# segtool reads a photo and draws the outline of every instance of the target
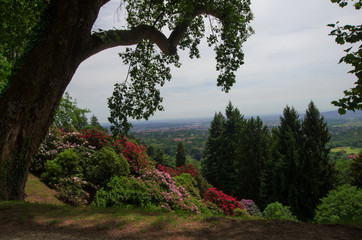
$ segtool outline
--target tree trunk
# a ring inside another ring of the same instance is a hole
[[[68,0],[66,1],[52,1],[47,11],[49,19],[48,23],[41,35],[39,40],[25,59],[19,71],[11,81],[9,88],[0,100],[0,200],[22,200],[24,196],[24,189],[27,178],[28,169],[31,163],[31,159],[36,152],[50,125],[53,116],[63,94],[72,77],[80,63],[91,55],[89,45],[91,41],[91,28],[97,17],[100,8],[107,0]]]

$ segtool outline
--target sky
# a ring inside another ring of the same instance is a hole
[[[215,69],[216,64],[214,50],[208,47],[204,40],[200,47],[201,59],[188,59],[188,52],[180,52],[182,68],[172,68],[172,80],[164,85],[161,89],[165,111],[156,113],[150,120],[156,120],[213,117],[216,112],[224,112],[225,108],[229,101],[246,116],[281,114],[286,105],[294,107],[299,113],[303,113],[312,99],[320,111],[338,110],[330,102],[342,98],[344,90],[354,87],[355,76],[347,73],[352,67],[343,63],[338,64],[340,58],[346,55],[344,51],[348,46],[336,45],[333,36],[327,36],[332,29],[326,25],[339,21],[341,26],[348,24],[360,24],[361,18],[360,12],[349,6],[343,9],[327,0],[252,0],[251,8],[254,14],[254,19],[250,24],[256,32],[242,45],[245,56],[245,62],[236,73],[236,82],[229,93],[224,92],[216,86],[218,73]],[[117,53],[124,51],[126,47],[117,47],[99,53],[86,60],[80,65],[67,89],[71,96],[76,99],[79,107],[90,109],[101,123],[107,123],[109,114],[107,100],[112,94],[114,84],[125,80],[127,74],[128,66],[124,65]],[[121,0],[113,0],[102,8],[93,29],[109,29],[123,27],[122,11],[116,11]]]

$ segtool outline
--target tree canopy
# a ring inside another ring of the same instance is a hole
[[[351,25],[339,26],[337,21],[337,24],[329,24],[328,26],[335,28],[330,34],[332,36],[336,36],[335,43],[342,45],[347,44],[351,44],[351,47],[350,47],[344,51],[348,53],[340,59],[339,63],[345,62],[344,63],[352,65],[353,69],[347,73],[353,74],[357,77],[357,81],[355,83],[355,87],[344,91],[345,96],[337,101],[333,101],[332,104],[339,107],[339,114],[345,114],[347,110],[355,111],[356,110],[362,110],[362,45],[360,45],[355,51],[351,50],[355,47],[352,45],[362,41],[362,25]],[[348,5],[349,0],[331,0],[332,3],[338,3],[340,7],[344,7]],[[362,5],[362,0],[358,0],[353,4],[356,10],[360,10]]]

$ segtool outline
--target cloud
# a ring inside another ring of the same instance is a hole
[[[325,25],[339,21],[341,25],[349,23],[354,24],[360,24],[360,12],[355,10],[351,7],[342,9],[328,1],[302,0],[297,1],[279,0],[261,0],[253,1],[251,6],[256,19],[251,23],[256,33],[244,44],[245,63],[236,74],[237,82],[228,95],[215,85],[218,74],[215,69],[215,55],[212,49],[208,48],[204,41],[200,47],[201,59],[189,59],[187,52],[180,52],[182,65],[180,69],[172,68],[173,79],[160,90],[164,100],[165,112],[157,113],[153,119],[202,117],[212,117],[216,111],[224,111],[229,100],[246,115],[258,115],[274,113],[280,113],[287,104],[302,112],[306,109],[309,102],[313,99],[320,110],[329,110],[336,109],[329,103],[343,96],[343,90],[351,88],[356,80],[351,74],[347,74],[351,67],[337,62],[344,54],[343,50],[348,47],[337,45],[334,41],[334,37],[327,36],[332,29]],[[90,108],[101,122],[106,122],[108,114],[106,99],[111,96],[114,83],[124,80],[127,73],[127,66],[123,65],[117,53],[125,49],[123,46],[105,51],[94,56],[84,62],[77,71],[68,89],[73,97],[77,98],[79,105]],[[117,21],[116,11],[120,1],[116,0],[111,2],[103,8],[94,27],[106,29],[120,26],[124,23]]]

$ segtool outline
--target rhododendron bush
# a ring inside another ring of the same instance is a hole
[[[200,213],[194,201],[195,201],[186,190],[183,186],[177,186],[173,178],[167,173],[156,169],[149,171],[145,171],[141,176],[136,178],[133,176],[128,178],[126,177],[116,177],[111,180],[107,186],[107,188],[104,188],[97,192],[96,198],[93,205],[107,207],[113,206],[130,205],[141,207],[148,207],[152,206],[158,208],[163,208],[169,210],[180,210],[197,213]]]
[[[217,214],[224,213],[228,215],[233,215],[235,209],[243,207],[235,199],[211,187],[193,165],[189,164],[176,168],[159,165],[155,168],[155,162],[149,160],[144,147],[124,137],[114,137],[103,131],[95,129],[78,132],[69,132],[55,128],[49,131],[45,141],[41,144],[31,169],[44,177],[44,179],[59,191],[59,195],[63,201],[73,205],[79,205],[90,204],[103,207],[131,205],[135,207],[165,209],[169,211],[178,210],[195,213]],[[67,166],[72,163],[76,165],[71,169],[79,169],[75,172],[68,176],[64,170],[66,162]],[[201,193],[205,193],[202,200]],[[64,164],[63,160],[68,159]],[[77,159],[73,163],[72,159]]]
[[[210,188],[204,195],[204,201],[209,201],[216,204],[217,206],[223,210],[226,215],[234,215],[234,210],[238,208],[242,209],[242,208],[241,204],[237,201],[237,199],[225,194],[221,191],[219,191],[215,188]]]

